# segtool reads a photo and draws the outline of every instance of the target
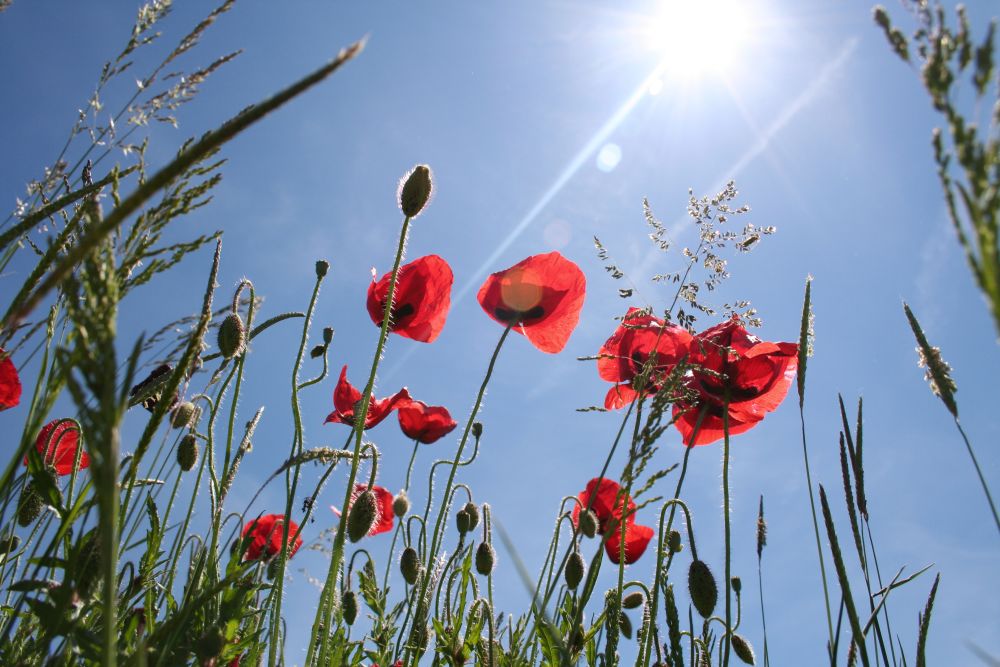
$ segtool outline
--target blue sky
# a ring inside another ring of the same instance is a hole
[[[151,127],[151,162],[163,164],[180,144],[305,73],[360,36],[370,38],[363,54],[328,81],[240,137],[222,152],[229,162],[214,202],[177,226],[177,239],[217,229],[225,230],[220,300],[246,275],[265,299],[261,317],[306,307],[316,258],[332,264],[319,304],[315,324],[337,329],[329,359],[335,371],[345,362],[358,385],[365,379],[377,336],[363,305],[371,268],[389,270],[399,226],[395,181],[417,162],[434,168],[436,196],[414,224],[407,255],[440,254],[453,266],[457,284],[447,327],[433,346],[392,337],[379,377],[378,396],[407,385],[415,397],[446,406],[463,421],[501,329],[481,312],[474,295],[484,276],[533,254],[556,249],[580,265],[589,281],[580,324],[562,355],[545,355],[515,336],[504,349],[483,410],[485,434],[479,460],[462,478],[515,537],[522,558],[534,572],[543,555],[561,496],[577,493],[598,472],[620,417],[574,411],[599,402],[608,387],[579,356],[595,354],[629,304],[666,308],[672,294],[648,279],[682,267],[679,254],[662,255],[647,241],[641,198],[671,227],[676,247],[697,242],[685,215],[688,188],[709,195],[734,177],[754,224],[779,228],[754,252],[730,261],[731,279],[714,303],[749,298],[763,317],[762,339],[796,340],[805,277],[812,274],[817,350],[809,365],[806,414],[814,479],[828,487],[844,538],[849,534],[839,488],[837,392],[851,405],[864,396],[867,487],[883,576],[932,564],[942,575],[927,654],[932,664],[975,664],[968,642],[1000,656],[1000,600],[990,594],[999,546],[979,486],[950,417],[924,384],[900,303],[906,299],[954,369],[962,420],[994,489],[1000,479],[994,378],[1000,367],[996,336],[946,218],[931,158],[930,131],[937,121],[915,75],[890,52],[865,3],[775,0],[749,1],[746,42],[723,70],[683,76],[719,47],[716,36],[667,61],[642,35],[658,6],[650,2],[537,2],[436,4],[242,3],[220,20],[185,66],[191,68],[238,47],[246,51],[205,83],[196,101],[179,112],[179,128]],[[135,3],[30,3],[20,0],[0,17],[0,89],[4,90],[4,160],[0,161],[0,200],[7,209],[58,152],[101,69],[128,38]],[[764,571],[771,657],[776,664],[820,660],[826,635],[794,397],[732,446],[734,573],[742,575],[746,591],[742,633],[761,649],[755,580],[754,525],[759,494],[764,494],[770,528]],[[287,324],[253,343],[239,419],[268,406],[230,508],[238,510],[286,455],[292,431],[286,390],[298,334]],[[210,257],[204,253],[123,306],[122,331],[126,339],[198,309]],[[721,446],[695,450],[684,492],[695,515],[700,551],[716,572],[722,572]],[[296,558],[289,598],[288,660],[301,661],[315,592],[304,575],[325,576],[322,556],[303,552]],[[307,446],[341,445],[347,428],[323,424],[337,372],[303,399]],[[912,656],[917,620],[933,578],[930,573],[892,596],[893,627]],[[368,433],[384,452],[380,484],[400,488],[410,448],[392,419]],[[528,604],[507,552],[499,546],[499,609],[524,609]],[[163,26],[162,54],[208,11],[201,3],[180,3]],[[597,234],[637,289],[631,300],[621,300],[592,248]],[[29,265],[25,255],[0,276],[0,294],[9,299]],[[419,451],[417,480],[433,459],[454,452],[453,436]],[[670,432],[661,444],[659,468],[681,459],[679,436]],[[345,473],[338,470],[320,499],[323,507],[342,502]],[[270,486],[253,511],[276,511],[284,490]],[[987,2],[969,2],[973,25],[983,26],[992,9]],[[131,92],[127,75],[106,96],[112,109]],[[323,509],[304,535],[308,542],[335,519]],[[649,578],[654,560],[648,555],[628,571],[631,577]],[[127,420],[124,448],[145,417],[135,412]],[[391,538],[378,535],[365,546],[384,553]],[[647,86],[660,67],[657,95]],[[425,481],[411,494],[421,504]],[[651,507],[639,522],[655,523]],[[672,492],[672,476],[657,488]]]

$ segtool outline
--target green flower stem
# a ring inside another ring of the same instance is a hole
[[[354,419],[355,444],[353,457],[345,490],[344,511],[348,510],[360,462],[363,434],[376,375],[388,334],[399,269],[404,254],[410,221],[410,217],[404,217],[388,290],[385,309],[369,377]],[[325,666],[329,663],[330,634],[334,600],[336,593],[336,582],[343,558],[347,521],[340,520],[334,540],[330,568],[325,581],[313,627],[311,636],[320,639],[320,655],[315,654],[315,641],[310,641],[305,664],[315,665],[314,658],[318,658],[318,664]]]
[[[995,504],[971,444],[956,415],[954,419],[956,427],[961,435],[975,469],[991,510],[997,530],[1000,532],[1000,515]]]
[[[723,452],[723,469],[722,473],[723,481],[724,509],[725,559],[725,588],[726,592],[725,609],[725,634],[723,638],[723,667],[728,667],[731,651],[732,620],[731,559],[731,518],[729,472],[730,450],[729,415],[730,390],[727,384],[723,414],[724,447]]]

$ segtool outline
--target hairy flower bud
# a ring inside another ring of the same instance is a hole
[[[327,349],[325,345],[315,345],[310,351],[310,358],[317,358],[322,357],[326,350]]]
[[[182,471],[189,471],[197,464],[199,452],[196,436],[189,434],[182,438],[178,446],[176,454],[177,461]]]
[[[631,622],[628,616],[621,611],[619,618],[619,628],[622,635],[628,639],[632,639],[633,630]]]
[[[17,510],[17,522],[22,527],[26,527],[32,524],[38,517],[41,513],[44,507],[44,502],[35,487],[34,481],[30,481],[25,485],[19,498]]]
[[[399,191],[399,205],[404,215],[410,218],[416,217],[425,206],[432,193],[432,175],[430,169],[427,165],[418,165],[401,180]]]
[[[350,509],[348,520],[348,535],[351,542],[356,542],[366,536],[374,524],[378,509],[376,495],[370,490],[364,490],[354,501]]]
[[[470,501],[464,507],[464,511],[469,515],[469,524],[468,528],[471,532],[478,526],[480,518],[480,513],[477,505]]]
[[[17,535],[11,535],[8,537],[0,540],[0,555],[4,555],[14,551],[20,546],[21,540]]]
[[[689,570],[688,578],[689,590],[692,602],[701,616],[706,619],[710,617],[717,603],[718,591],[714,578],[708,566],[703,561],[693,560]]]
[[[482,435],[483,431],[483,426],[481,422],[476,421],[472,425],[472,434],[475,439],[480,439]]]
[[[358,603],[356,595],[352,590],[348,590],[343,593],[342,602],[343,618],[348,625],[353,625],[356,619],[358,612]]]
[[[207,661],[217,657],[225,647],[226,641],[224,634],[217,628],[211,628],[195,642],[195,654],[203,661]]]
[[[644,601],[643,593],[639,591],[635,591],[623,597],[622,602],[622,607],[625,609],[633,609],[642,605]]]
[[[408,512],[410,508],[410,502],[405,491],[402,491],[394,497],[392,505],[393,513],[396,517],[404,517]]]
[[[475,556],[475,564],[477,572],[483,576],[487,576],[491,574],[495,565],[495,552],[492,546],[487,542],[482,542],[477,549]]]
[[[401,554],[400,563],[401,574],[406,582],[411,585],[415,584],[419,575],[420,565],[417,552],[413,547],[406,547]]]
[[[579,527],[582,534],[589,538],[593,538],[596,534],[598,526],[598,521],[596,516],[592,510],[582,510],[579,516]]]
[[[334,334],[334,329],[331,327],[325,327],[322,332],[323,341],[327,346],[332,342]]]
[[[683,546],[680,533],[675,530],[671,530],[668,535],[667,542],[668,551],[675,554],[680,552],[683,550]]]
[[[740,595],[742,586],[740,577],[736,576],[731,576],[731,584],[732,588],[736,595]]]
[[[745,663],[751,665],[755,665],[755,655],[751,645],[743,636],[734,633],[731,637],[731,642],[734,653]]]
[[[325,260],[318,260],[315,264],[315,271],[318,278],[322,278],[326,276],[330,267],[330,263]]]
[[[565,568],[565,579],[567,587],[571,590],[575,590],[582,580],[585,573],[585,565],[583,557],[578,551],[574,551],[570,556]]]
[[[470,531],[471,519],[467,511],[463,508],[456,513],[456,526],[461,536]]]
[[[185,401],[178,404],[173,410],[171,414],[171,426],[176,429],[184,428],[190,425],[194,417],[196,411],[196,407],[191,401]]]
[[[221,323],[218,330],[217,342],[219,350],[223,357],[229,359],[239,354],[243,351],[245,343],[245,327],[241,318],[238,313],[232,311]]]

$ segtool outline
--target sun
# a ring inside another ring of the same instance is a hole
[[[741,0],[659,0],[656,12],[644,22],[643,37],[646,46],[660,55],[664,75],[689,78],[722,71],[734,65],[745,51],[751,27],[751,18]]]

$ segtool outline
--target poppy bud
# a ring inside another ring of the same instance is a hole
[[[741,578],[736,576],[731,577],[731,582],[732,588],[736,595],[740,595],[741,591]]]
[[[464,510],[469,515],[469,531],[474,530],[478,525],[480,518],[480,513],[477,505],[470,501],[465,505]]]
[[[565,568],[565,579],[567,587],[571,590],[575,590],[581,581],[585,573],[585,564],[582,555],[575,550],[570,556]]]
[[[322,345],[316,345],[311,349],[310,354],[310,358],[317,358],[322,357],[326,350],[326,346]]]
[[[751,665],[755,665],[755,656],[751,644],[743,637],[734,633],[731,637],[731,642],[734,653],[745,663]]]
[[[189,426],[195,414],[196,408],[192,402],[188,401],[184,401],[175,407],[171,415],[171,426],[176,429],[180,429]]]
[[[461,536],[470,531],[471,519],[467,511],[463,508],[456,513],[456,526]]]
[[[0,540],[0,555],[9,553],[16,550],[20,545],[20,538],[16,535],[11,535],[6,539]]]
[[[325,344],[329,345],[332,341],[334,334],[334,329],[331,327],[325,327],[322,333],[323,339]]]
[[[408,584],[412,585],[416,583],[419,573],[420,565],[416,550],[412,547],[408,547],[403,550],[400,560],[400,567],[401,573],[404,579]]]
[[[581,532],[588,538],[593,538],[596,534],[598,526],[598,521],[596,516],[592,510],[585,510],[580,513],[579,520],[579,527]]]
[[[353,625],[356,619],[358,612],[358,603],[356,595],[352,590],[346,590],[343,595],[342,602],[343,618],[348,625]]]
[[[404,517],[408,512],[410,508],[410,502],[405,491],[402,491],[394,497],[392,505],[393,513],[396,517]]]
[[[351,542],[357,542],[368,534],[375,522],[377,511],[377,500],[374,493],[370,490],[365,490],[356,498],[351,507],[348,519],[348,535]]]
[[[195,644],[195,654],[203,661],[207,661],[218,656],[224,648],[226,643],[225,637],[219,629],[213,628],[208,631],[197,640]]]
[[[432,184],[431,171],[427,165],[418,165],[402,179],[399,191],[399,197],[400,207],[404,215],[410,218],[416,217],[424,207],[429,199],[432,191]]]
[[[714,578],[707,564],[699,560],[693,560],[689,570],[688,581],[690,594],[692,602],[702,617],[708,619],[711,615],[717,602],[718,592]]]
[[[188,434],[179,443],[176,454],[177,461],[182,471],[190,471],[197,463],[199,453],[197,441],[194,435]]]
[[[619,619],[619,628],[622,635],[628,639],[632,639],[633,628],[630,620],[628,616],[621,611]]]
[[[492,573],[495,563],[495,552],[492,546],[487,542],[482,542],[477,549],[475,557],[475,564],[477,572],[484,576],[488,576]]]
[[[322,278],[326,276],[328,272],[330,265],[326,260],[318,260],[315,264],[315,271],[318,278]]]
[[[622,607],[626,609],[633,609],[638,607],[643,604],[644,597],[641,591],[635,591],[623,597],[622,602]]]
[[[472,434],[477,440],[481,438],[483,431],[483,426],[481,422],[475,421],[472,426]]]
[[[217,342],[220,352],[224,358],[229,359],[241,353],[245,344],[245,327],[243,322],[238,313],[232,312],[223,320],[219,327],[218,332]]]
[[[42,498],[35,489],[34,481],[30,481],[24,487],[18,502],[17,515],[18,524],[22,527],[26,527],[33,523],[42,512],[44,505]]]

